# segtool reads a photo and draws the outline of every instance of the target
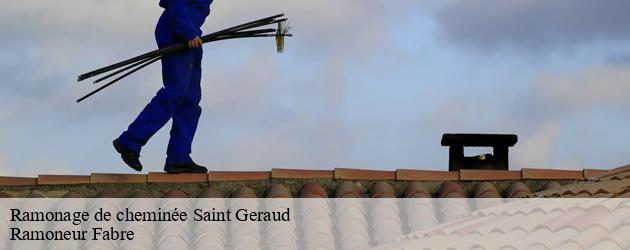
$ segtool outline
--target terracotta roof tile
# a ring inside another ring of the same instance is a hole
[[[438,224],[437,214],[432,200],[423,198],[430,198],[430,196],[426,190],[422,191],[424,186],[409,184],[405,190],[404,198],[419,198],[417,199],[406,199],[406,205],[403,209],[406,215],[407,227],[413,232],[414,232],[426,229]]]
[[[129,196],[129,198],[154,198],[154,196],[152,193],[145,190],[140,189],[138,190],[134,190]]]
[[[450,182],[443,182],[438,192],[438,197],[441,198],[466,198],[465,194],[459,184],[452,182],[448,181]]]
[[[611,172],[623,172],[630,171],[630,164],[628,164],[623,166],[617,167],[611,170]]]
[[[35,185],[37,181],[37,179],[35,178],[21,177],[8,177],[0,176],[0,186],[16,186]]]
[[[375,244],[383,244],[393,242],[394,239],[399,238],[402,234],[402,224],[400,216],[400,212],[397,205],[397,201],[392,199],[378,199],[374,202],[374,206],[370,208],[370,224],[379,226],[372,228],[373,235],[372,236]],[[384,182],[373,188],[374,189],[380,189],[387,190],[389,184]]]
[[[626,249],[624,248],[614,241],[610,239],[606,238],[607,239],[601,240],[601,239],[595,244],[590,248],[592,249],[596,249],[615,250],[619,250]]]
[[[223,198],[225,197],[224,193],[220,191],[213,188],[203,188],[199,194],[198,197],[201,198]]]
[[[309,236],[302,238],[303,246],[302,244],[303,249],[334,249],[335,247],[334,237],[331,218],[331,209],[326,201],[318,199],[311,202],[305,202],[299,208],[298,216],[301,218],[300,229],[303,236]],[[325,190],[318,183],[310,183],[303,186],[301,197],[304,198],[325,198],[326,196]]]
[[[492,170],[460,170],[460,180],[465,181],[481,181],[504,180],[521,180],[521,171],[514,171]]]
[[[438,171],[424,170],[402,169],[398,169],[396,172],[396,180],[403,180],[426,181],[454,181],[459,180],[459,172],[455,171]]]
[[[242,186],[235,192],[232,195],[233,198],[257,198],[257,196],[255,192],[248,187],[246,186]]]
[[[327,195],[325,189],[320,185],[316,183],[308,183],[303,186],[300,197],[303,198],[327,198]]]
[[[595,178],[602,175],[607,173],[611,171],[610,170],[600,169],[584,169],[583,172],[584,178],[589,179]]]
[[[367,212],[365,207],[362,205],[362,201],[358,199],[344,199],[346,200],[336,202],[335,213],[338,235],[337,239],[342,239],[337,241],[341,249],[366,249],[370,248],[370,234],[368,230],[368,223],[366,217]],[[340,196],[340,192],[343,193],[342,189],[347,189],[351,192],[356,192],[356,188],[353,188],[354,184],[350,182],[345,182],[337,186],[337,196]],[[357,198],[356,193],[351,196],[345,196],[348,198]]]
[[[482,195],[484,197],[477,197],[481,199],[474,199],[474,205],[477,210],[493,207],[501,205],[502,201],[501,196],[496,197],[492,192],[489,192]]]
[[[210,181],[237,181],[258,180],[263,180],[270,179],[271,175],[270,171],[211,171],[209,174]]]
[[[431,198],[431,194],[427,191],[424,185],[420,182],[415,181],[415,182],[410,183],[405,189],[403,194],[404,198]]]
[[[536,194],[537,196],[548,197],[614,197],[624,194],[628,189],[630,192],[630,178],[626,178],[626,176],[630,177],[630,169],[623,167],[616,170],[612,170],[597,177],[592,178],[587,181],[581,181],[566,185],[556,188],[542,191]]]
[[[543,187],[543,190],[548,190],[557,189],[561,187],[562,185],[555,181],[549,181],[551,182],[547,182]]]
[[[578,218],[585,215],[586,211],[585,210],[580,208],[581,209],[574,209],[570,210],[562,215],[563,216],[556,217],[544,222],[538,226],[539,227],[535,229],[541,228],[544,228],[550,230],[548,231],[554,232],[559,230],[567,226]]]
[[[40,192],[34,191],[35,192],[31,192],[27,197],[28,198],[49,198],[46,195]]]
[[[465,218],[464,218],[459,221],[456,222],[444,223],[441,224],[431,228],[431,230],[427,231],[423,231],[422,230],[421,235],[416,235],[416,238],[428,237],[432,237],[436,236],[445,235],[444,230],[457,223],[463,223],[471,221],[476,219],[476,217],[470,216]]]
[[[537,169],[525,168],[521,170],[523,179],[535,179],[556,180],[560,179],[575,180],[581,179],[584,177],[582,171],[574,170],[566,170],[544,169]]]
[[[502,215],[503,216],[493,217],[482,217],[478,219],[474,220],[472,220],[468,223],[462,225],[457,229],[452,231],[453,235],[464,236],[469,235],[469,234],[481,231],[483,227],[492,224],[500,223],[501,222],[506,218],[508,218],[508,216]]]
[[[384,181],[379,181],[374,183],[370,189],[370,197],[373,198],[396,198],[396,193],[393,187],[388,183]]]
[[[187,198],[190,196],[185,192],[180,190],[174,189],[169,191],[164,194],[164,198]]]
[[[330,178],[334,178],[334,170],[316,170],[294,169],[287,169],[273,168],[271,172],[271,178],[276,179],[313,179]]]
[[[630,217],[630,208],[625,208],[621,207],[612,212],[612,216],[609,216],[605,218],[601,219],[597,221],[597,226],[604,228],[606,231],[611,232],[616,228],[624,222],[618,219],[621,218],[626,218]]]
[[[90,176],[76,175],[39,175],[37,179],[37,184],[40,185],[45,185],[76,184],[89,184],[90,182]]]
[[[513,182],[505,191],[505,197],[510,198],[518,198],[525,197],[531,194],[532,193],[530,190],[524,183],[520,182]]]
[[[105,189],[96,194],[94,198],[120,198],[120,195],[117,193],[113,191],[108,189]]]
[[[588,249],[600,240],[605,237],[611,232],[600,226],[595,226],[587,229],[583,231],[574,237],[563,244],[558,246],[557,249]]]
[[[493,184],[488,182],[483,182],[476,185],[473,192],[474,192],[475,198],[501,198],[501,195]]]
[[[630,198],[630,188],[626,188],[626,189],[612,196],[615,198]]]
[[[624,225],[619,227],[613,232],[607,238],[614,242],[623,249],[628,249],[630,246],[630,237],[627,236],[630,235],[630,224],[626,224]]]
[[[359,189],[356,184],[348,181],[346,181],[337,185],[336,189],[335,190],[335,198],[360,198],[362,197],[361,193]]]
[[[607,180],[609,179],[608,177],[616,176],[621,175],[621,176],[625,176],[628,174],[630,174],[630,164],[620,167],[616,168],[598,177],[597,179],[603,180]]]
[[[579,219],[575,220],[569,222],[569,226],[581,232],[586,230],[592,226],[598,226],[601,219],[611,215],[611,212],[606,207],[602,206],[595,206],[589,208]]]
[[[629,179],[630,177],[630,172],[621,172],[623,173],[618,173],[612,176],[605,177],[606,178],[600,178],[596,180],[600,181],[605,181],[616,180],[620,180]]]
[[[65,198],[85,198],[87,197],[83,194],[75,191],[70,191],[68,192],[61,197]]]
[[[116,183],[120,184],[139,183],[147,183],[147,176],[142,174],[121,174],[101,173],[93,173],[90,177],[90,183]]]
[[[267,198],[292,198],[291,192],[285,186],[281,184],[276,184],[272,186],[271,186],[268,191],[267,194]]]
[[[152,183],[197,183],[208,182],[208,174],[198,173],[187,173],[171,174],[163,172],[150,172],[147,177],[147,182]]]
[[[361,180],[392,180],[396,178],[396,172],[392,171],[370,170],[359,169],[339,168],[335,168],[334,173],[334,178],[337,179]]]
[[[455,220],[460,219],[467,216],[470,217],[470,208],[467,202],[467,200],[463,199],[441,199],[437,201],[440,205],[440,210],[443,221],[447,222]],[[463,198],[465,197],[458,196],[457,193],[452,193],[442,198]]]

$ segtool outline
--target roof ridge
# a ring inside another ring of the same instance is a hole
[[[603,191],[600,187],[598,190],[590,190],[599,185],[610,182],[617,181],[624,178],[616,178],[614,177],[626,173],[630,173],[630,164],[619,167],[613,169],[604,173],[595,175],[591,177],[584,176],[586,177],[581,180],[577,180],[573,183],[550,189],[537,192],[532,195],[534,197],[562,197],[568,194],[574,196],[585,192],[592,196],[601,193],[608,193],[613,197],[623,194],[628,187],[624,188],[623,186],[629,184],[626,182],[620,182]],[[617,187],[616,191],[611,187]]]
[[[628,172],[630,171],[630,164],[627,164],[613,169],[606,173],[602,174],[598,176],[593,177],[592,180],[599,180],[603,178],[619,174],[623,173]]]
[[[472,181],[511,181],[534,180],[583,180],[588,179],[592,176],[598,176],[611,170],[597,169],[558,169],[524,168],[517,170],[472,170],[462,169],[458,171],[414,169],[396,169],[388,170],[345,168],[336,168],[324,170],[320,169],[301,169],[273,168],[265,171],[211,171],[207,174],[166,174],[161,172],[137,173],[92,173],[87,175],[47,174],[42,174],[35,177],[0,176],[0,186],[21,185],[25,186],[34,185],[58,185],[104,183],[181,183],[227,181],[241,181],[287,179],[321,179],[344,180],[362,180],[373,181],[377,180],[442,182],[447,181],[467,182]],[[627,165],[616,171],[630,171],[630,165]]]

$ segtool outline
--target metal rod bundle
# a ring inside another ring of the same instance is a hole
[[[244,38],[267,37],[275,37],[278,54],[283,51],[284,37],[292,36],[289,32],[292,28],[285,24],[287,18],[282,18],[284,14],[276,15],[235,26],[233,27],[202,36],[201,40],[206,43],[224,40]],[[95,80],[94,84],[98,83],[115,76],[122,74],[111,81],[82,97],[77,100],[77,103],[82,101],[124,78],[153,63],[159,60],[164,56],[181,51],[189,49],[187,42],[173,45],[160,49],[148,52],[143,54],[123,61],[82,74],[77,77],[79,82],[99,75],[113,71],[113,72]],[[266,29],[253,29],[272,24],[277,24],[279,28],[275,29],[268,28]]]

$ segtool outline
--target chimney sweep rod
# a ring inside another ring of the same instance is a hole
[[[132,68],[136,67],[141,64],[149,61],[156,57],[152,57],[137,62],[123,68],[98,79],[92,83],[96,84],[114,76],[126,71]],[[259,34],[275,32],[275,29],[259,29],[261,30],[256,30],[237,32],[227,35],[219,37],[217,38],[224,38],[222,37],[228,38],[234,36],[240,36],[236,38],[240,38],[242,36],[258,35]],[[171,54],[176,51],[168,51],[158,55],[159,56],[163,56]],[[218,41],[216,37],[215,39],[203,41],[206,43],[215,41]]]
[[[96,84],[107,79],[111,77],[119,74],[135,67],[151,60],[152,59],[156,58],[155,57],[151,57],[137,62],[125,67],[126,68],[121,69],[109,74],[94,81],[93,84]]]
[[[78,103],[97,93],[102,90],[111,85],[131,74],[151,64],[156,61],[160,60],[161,58],[162,57],[157,57],[155,58],[128,72],[119,77],[104,85],[86,95],[82,97],[76,101]]]
[[[186,42],[181,44],[177,44],[161,49],[156,50],[113,64],[78,76],[78,82],[92,77],[112,70],[121,67],[128,65],[147,58],[151,58],[167,51],[173,51],[181,49],[187,46]],[[228,34],[236,31],[267,25],[273,22],[276,18],[284,16],[284,14],[279,14],[273,16],[257,20],[247,23],[239,25],[226,29],[203,36],[202,40],[204,39],[215,38],[219,36]]]
[[[80,98],[76,102],[78,103],[97,93],[115,83],[145,67],[161,59],[161,56],[157,56],[150,60],[144,60],[145,63],[137,67],[126,73],[106,84]],[[244,38],[263,37],[275,37],[275,34],[256,34],[252,35],[237,35],[218,37],[213,39],[207,42],[209,42],[232,39]],[[286,34],[283,36],[293,36],[290,34]]]

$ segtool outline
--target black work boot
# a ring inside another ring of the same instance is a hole
[[[190,163],[180,164],[165,164],[164,171],[168,173],[206,173],[208,172],[207,168],[196,164],[197,163],[191,162]]]
[[[140,157],[138,153],[126,148],[120,144],[119,139],[117,139],[113,141],[113,145],[116,151],[121,154],[122,159],[128,166],[137,171],[141,171],[142,169],[142,165],[139,159],[139,157]]]

